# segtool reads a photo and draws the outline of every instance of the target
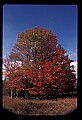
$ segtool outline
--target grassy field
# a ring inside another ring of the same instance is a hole
[[[7,96],[3,96],[3,108],[7,109],[13,113],[20,115],[22,115],[27,116],[25,115],[33,116],[31,115],[40,116],[38,115],[42,116],[40,115],[46,116],[50,115],[51,116],[64,115],[76,109],[77,107],[77,97],[62,98],[58,98],[57,102],[55,99],[49,100],[31,100],[19,98],[13,98],[11,101],[11,98]]]

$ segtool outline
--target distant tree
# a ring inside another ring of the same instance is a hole
[[[57,43],[57,39],[55,35],[50,31],[39,27],[35,27],[34,29],[30,30],[29,29],[24,32],[20,33],[18,36],[17,42],[14,46],[9,56],[10,60],[16,63],[16,61],[21,61],[22,65],[22,70],[24,71],[23,75],[25,76],[26,80],[26,85],[25,89],[28,94],[31,95],[41,96],[45,95],[51,95],[57,94],[60,92],[68,92],[74,89],[75,77],[74,70],[73,66],[70,66],[70,63],[73,61],[69,59],[67,55],[65,55],[66,51],[62,48],[60,44]],[[18,73],[16,77],[15,78],[17,82],[18,78],[17,76],[19,76]]]
[[[5,74],[7,78],[8,79],[3,82],[3,86],[5,91],[9,91],[8,92],[10,95],[12,99],[13,95],[16,96],[17,95],[17,91],[20,91],[24,89],[26,84],[25,83],[25,79],[24,81],[20,80],[24,77],[24,73],[18,61],[14,62],[10,60],[12,59],[9,59],[7,56],[4,60],[4,64],[3,64],[5,68],[6,69]]]

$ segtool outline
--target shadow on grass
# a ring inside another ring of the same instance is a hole
[[[2,119],[5,120],[3,119],[14,120],[20,120],[27,119],[25,120],[31,119],[35,120],[35,119],[39,120],[38,119],[44,120],[42,119],[46,120],[49,119],[50,120],[52,119],[57,120],[55,119],[60,120],[71,120],[76,119],[77,120],[78,118],[78,112],[76,108],[74,111],[73,111],[65,115],[51,116],[29,116],[17,115],[11,112],[9,112],[9,111],[2,108],[1,111]]]

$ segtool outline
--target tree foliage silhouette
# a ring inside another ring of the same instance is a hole
[[[74,70],[74,66],[70,66],[70,63],[74,61],[68,58],[68,55],[64,54],[67,52],[61,47],[61,45],[57,43],[57,37],[50,31],[39,27],[35,27],[33,30],[27,29],[26,31],[19,34],[18,35],[17,43],[14,45],[12,50],[9,56],[9,58],[12,62],[16,63],[17,61],[21,61],[22,65],[21,63],[22,68],[17,72],[16,73],[14,69],[15,78],[16,79],[12,78],[14,84],[13,85],[14,87],[16,81],[16,89],[21,91],[24,89],[30,96],[31,95],[35,95],[39,96],[46,95],[53,95],[57,94],[61,92],[69,92],[74,90],[75,78]],[[21,82],[21,78],[23,78],[25,77],[21,83],[21,85],[19,85],[20,80]],[[24,85],[24,88],[22,87],[20,86]],[[19,81],[18,84],[17,81],[18,81]],[[22,70],[23,72],[20,71]],[[22,77],[19,77],[20,76]]]

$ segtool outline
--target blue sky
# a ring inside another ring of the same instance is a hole
[[[31,29],[35,27],[35,26],[39,26],[46,29],[51,30],[57,37],[58,43],[62,45],[62,47],[66,50],[68,55],[69,55],[69,58],[75,60],[73,61],[77,61],[77,52],[78,46],[77,48],[78,40],[78,20],[78,7],[75,5],[17,5],[13,4],[11,5],[4,5],[3,8],[3,57],[7,55],[11,52],[13,45],[16,43],[17,39],[19,33],[23,32],[27,29]]]

